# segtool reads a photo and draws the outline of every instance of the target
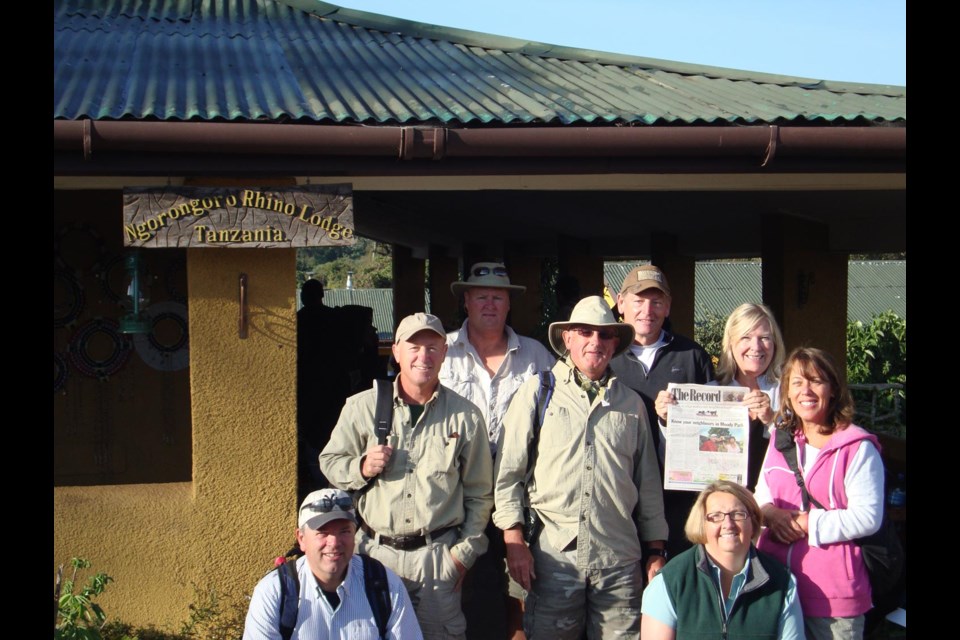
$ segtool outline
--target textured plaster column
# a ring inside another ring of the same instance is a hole
[[[295,285],[296,251],[291,249],[192,249],[188,251],[188,276],[190,303],[191,396],[194,431],[194,494],[197,516],[184,530],[183,555],[191,558],[185,580],[239,595],[247,592],[270,567],[270,559],[290,547],[296,525],[296,346]],[[248,337],[241,338],[238,325],[240,315],[239,274],[247,275]]]

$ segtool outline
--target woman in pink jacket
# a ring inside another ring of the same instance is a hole
[[[771,438],[756,491],[766,527],[757,546],[788,565],[796,576],[807,639],[859,639],[863,637],[864,615],[872,606],[868,576],[856,539],[874,533],[881,525],[883,505],[883,467],[876,437],[851,423],[853,416],[853,401],[830,355],[816,348],[797,348],[787,357],[780,389],[779,433]],[[784,453],[796,454],[799,471],[810,495],[825,508],[804,504],[796,476]]]

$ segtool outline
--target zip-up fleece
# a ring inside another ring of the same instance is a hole
[[[751,548],[751,557],[747,578],[727,617],[721,593],[712,575],[703,545],[696,545],[667,563],[660,573],[677,614],[676,638],[685,640],[700,638],[731,640],[746,638],[757,640],[768,638],[772,640],[778,637],[780,619],[789,585],[789,573],[785,567],[774,559]]]

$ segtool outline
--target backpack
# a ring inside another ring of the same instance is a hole
[[[294,548],[283,557],[278,557],[276,570],[280,584],[279,621],[279,630],[283,640],[290,640],[297,621],[299,610],[299,595],[300,583],[296,564],[299,554],[299,548]],[[361,559],[363,566],[365,593],[372,611],[381,640],[386,640],[388,623],[392,610],[392,605],[386,571],[384,565],[374,558],[361,554],[357,554]]]
[[[898,535],[884,508],[881,526],[875,533],[852,541],[860,546],[870,582],[874,604],[879,608],[887,608],[891,611],[896,608],[896,604],[890,606],[891,596],[895,597],[897,590],[900,585],[905,563],[904,551]],[[776,434],[775,447],[781,452],[794,475],[797,483],[801,489],[802,509],[808,512],[810,503],[820,509],[826,509],[807,490],[798,466],[797,455],[793,437],[785,431],[777,429]]]

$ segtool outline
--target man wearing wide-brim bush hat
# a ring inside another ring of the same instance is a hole
[[[586,632],[589,637],[638,637],[643,576],[650,579],[663,564],[662,549],[667,535],[659,470],[646,413],[640,395],[621,383],[609,366],[611,358],[627,349],[635,336],[633,326],[618,323],[601,296],[590,296],[578,302],[567,321],[551,323],[549,331],[550,346],[562,357],[552,369],[553,378],[544,389],[539,378],[528,380],[515,395],[504,419],[503,437],[496,465],[494,524],[503,530],[510,575],[528,591],[526,626],[533,636],[577,640]],[[527,503],[543,524],[529,547],[521,530]],[[545,409],[538,413],[538,396],[553,389]]]
[[[499,262],[478,262],[469,269],[464,280],[451,283],[451,291],[456,296],[461,296],[466,318],[460,328],[447,335],[447,354],[440,372],[440,383],[476,404],[484,417],[491,456],[495,456],[501,432],[503,417],[515,393],[526,379],[552,367],[556,360],[539,341],[517,334],[506,322],[513,300],[525,292],[527,287],[512,283],[506,266]],[[497,616],[497,602],[491,602],[503,581],[504,553],[501,534],[497,528],[489,524],[487,531],[491,544],[487,554],[480,557],[473,573],[474,594],[483,594],[489,601],[481,603],[476,597],[465,606],[468,622],[477,624],[490,617],[507,619],[507,637],[519,638],[522,627],[520,601],[525,595],[514,585],[509,586],[510,596],[504,599],[505,615]]]

